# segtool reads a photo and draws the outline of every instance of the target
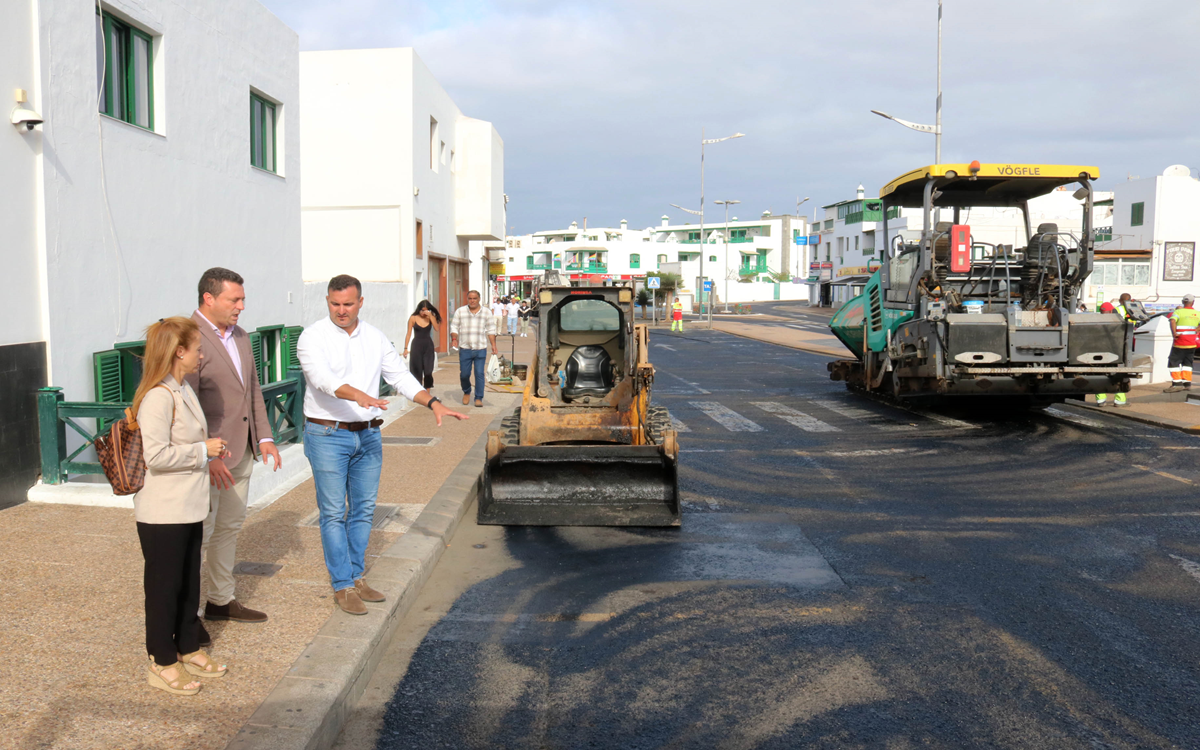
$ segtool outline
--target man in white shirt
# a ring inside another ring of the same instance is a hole
[[[508,332],[510,336],[516,336],[519,318],[520,307],[516,297],[512,297],[505,306],[508,322]]]
[[[467,295],[467,305],[458,308],[452,315],[450,329],[451,345],[459,348],[460,382],[463,392],[463,405],[470,402],[472,369],[475,377],[475,407],[482,407],[485,384],[485,366],[489,344],[494,355],[497,351],[496,338],[496,318],[486,309],[481,306],[479,292],[471,289]]]
[[[506,308],[504,300],[498,296],[493,298],[493,302],[490,307],[490,311],[492,316],[498,319],[503,319],[505,316]]]
[[[364,602],[384,602],[385,597],[365,582],[365,556],[372,524],[382,466],[381,413],[389,404],[377,396],[381,376],[410,400],[432,410],[439,427],[444,416],[466,419],[466,415],[448,409],[417,382],[382,331],[357,318],[364,302],[358,279],[342,274],[330,280],[326,299],[330,315],[306,328],[298,341],[298,355],[307,385],[304,402],[304,452],[312,465],[325,561],[339,608],[350,614],[367,614]]]

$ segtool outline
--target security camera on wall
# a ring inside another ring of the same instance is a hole
[[[36,126],[44,122],[42,116],[35,111],[24,106],[27,102],[27,92],[22,89],[14,89],[14,98],[17,105],[12,112],[10,118],[11,123],[17,126],[24,125],[28,131],[32,131]]]
[[[12,124],[20,126],[23,125],[30,131],[44,122],[43,118],[35,111],[19,107],[13,110],[11,117]]]

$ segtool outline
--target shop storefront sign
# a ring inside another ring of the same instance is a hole
[[[1163,248],[1164,255],[1163,276],[1164,281],[1193,281],[1195,242],[1165,242]]]

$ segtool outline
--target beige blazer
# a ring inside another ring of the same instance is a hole
[[[195,393],[187,383],[181,385],[169,374],[162,382],[167,388],[154,387],[144,398],[136,416],[142,435],[144,456],[147,466],[144,486],[133,498],[137,522],[153,524],[177,524],[203,521],[209,512],[209,474],[207,466],[207,422]]]
[[[203,358],[196,372],[185,377],[185,381],[194,389],[208,422],[210,436],[224,438],[231,454],[224,461],[230,467],[238,465],[248,444],[253,445],[257,457],[259,440],[272,437],[262,393],[258,381],[248,334],[240,326],[234,326],[233,336],[240,358],[244,382],[239,377],[227,350],[217,337],[210,322],[197,310],[192,316],[199,326]]]

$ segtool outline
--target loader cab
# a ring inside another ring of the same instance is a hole
[[[565,288],[542,290],[541,319],[542,347],[546,353],[540,374],[550,392],[555,392],[563,403],[575,405],[602,404],[627,372],[626,329],[630,320],[620,302],[620,290],[612,287]]]

